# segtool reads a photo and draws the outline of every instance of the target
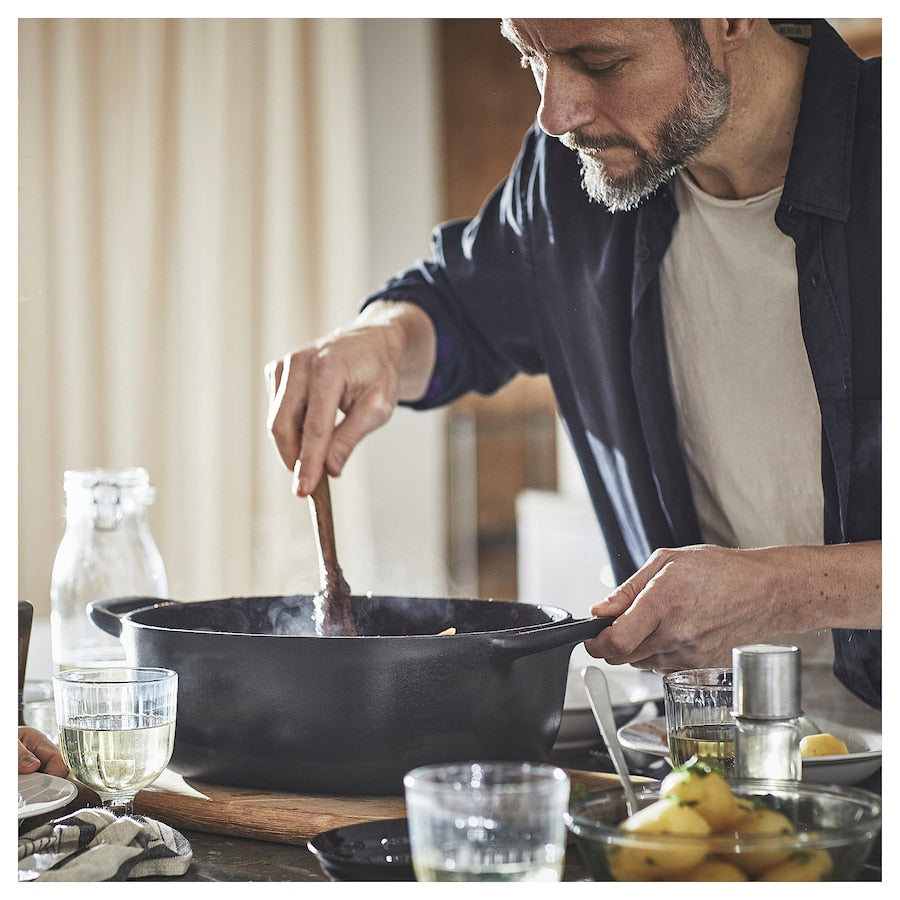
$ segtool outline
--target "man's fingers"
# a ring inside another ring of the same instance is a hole
[[[646,615],[646,611],[639,606],[631,606],[609,626],[601,631],[597,637],[585,642],[585,647],[590,655],[606,659],[612,664],[632,663],[646,655],[647,642],[652,641],[660,622],[653,617]]]
[[[354,403],[343,420],[334,430],[331,442],[326,459],[326,465],[329,473],[335,476],[340,474],[351,453],[363,438],[383,425],[390,419],[396,404],[379,391],[374,390],[365,394]]]
[[[27,748],[19,740],[18,745],[18,773],[23,774],[30,773],[38,770],[41,764],[39,759]]]
[[[594,605],[591,609],[591,614],[595,616],[619,615],[629,608],[635,601],[641,593],[663,568],[668,561],[671,553],[668,549],[657,549],[650,557],[645,564],[629,578],[616,588],[602,601]]]
[[[618,616],[631,606],[647,582],[643,575],[643,570],[640,570],[616,588],[603,600],[593,605],[590,611],[593,616]]]
[[[289,470],[293,470],[300,453],[301,431],[305,411],[306,379],[301,363],[293,364],[293,354],[288,354],[283,359],[270,362],[265,368],[265,377],[269,403],[267,418],[267,428],[285,465]]]
[[[344,380],[331,371],[324,357],[316,359],[316,368],[311,381],[313,388],[309,395],[302,423],[302,432],[298,449],[299,469],[295,469],[294,492],[299,496],[307,496],[315,488],[322,476],[334,433],[337,414],[345,386]]]
[[[338,333],[269,363],[264,370],[269,400],[267,423],[270,434],[286,467],[294,473],[293,490],[297,496],[307,496],[312,492],[325,470],[335,477],[341,473],[350,455],[362,439],[389,419],[397,403],[398,391],[398,372],[390,344],[379,330],[361,328]]]

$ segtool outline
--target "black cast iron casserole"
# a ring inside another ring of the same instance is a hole
[[[113,598],[92,603],[89,616],[97,626],[121,639],[130,665],[171,667],[180,675],[173,771],[203,781],[300,792],[363,795],[401,795],[403,774],[420,764],[475,759],[545,760],[554,742],[561,720],[569,658],[574,645],[597,635],[612,619],[575,619],[562,608],[510,602],[445,598],[351,596],[359,637],[316,636],[312,595],[231,598],[184,603],[147,597]],[[455,635],[438,634],[451,626]]]

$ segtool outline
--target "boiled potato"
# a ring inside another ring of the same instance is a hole
[[[707,821],[696,811],[674,799],[664,798],[656,801],[622,822],[620,827],[627,832],[690,836],[695,839],[683,843],[667,842],[670,846],[657,848],[618,847],[608,852],[608,868],[613,878],[618,881],[641,881],[674,878],[687,870],[692,869],[705,859],[708,851],[706,843],[695,838],[708,835],[711,829]]]
[[[768,807],[759,807],[737,819],[733,826],[733,831],[738,835],[789,835],[795,832],[794,825],[786,815]],[[744,853],[734,853],[727,858],[749,875],[754,876],[787,860],[791,851],[780,851],[776,850],[766,851],[761,850]]]
[[[719,772],[702,762],[697,762],[673,769],[662,781],[660,787],[660,796],[673,798],[692,808],[706,820],[713,832],[723,831],[730,827],[744,810],[726,781]]]
[[[745,873],[735,866],[722,860],[709,859],[687,873],[681,879],[685,881],[700,882],[748,881]]]
[[[606,856],[610,875],[617,881],[658,881],[673,880],[699,882],[760,880],[767,881],[815,881],[831,878],[834,868],[831,856],[824,850],[752,850],[741,852],[714,852],[712,841],[699,839],[724,834],[738,838],[757,836],[788,836],[797,833],[790,817],[775,809],[763,799],[737,796],[720,772],[705,763],[694,760],[671,771],[660,784],[659,799],[619,824],[622,830],[646,837],[651,844],[644,848],[625,846],[609,848]],[[652,833],[659,833],[668,845],[658,847],[652,846]],[[676,840],[679,835],[685,836],[684,842]]]
[[[618,882],[652,881],[665,876],[658,876],[654,869],[654,862],[652,856],[632,847],[613,846],[607,849],[607,868],[612,879]]]
[[[820,881],[830,879],[833,868],[833,861],[828,851],[821,849],[794,851],[787,861],[764,871],[756,880],[761,881]]]
[[[800,742],[800,751],[801,757],[810,757],[834,755],[844,755],[849,752],[845,742],[828,733],[819,733],[803,737]]]

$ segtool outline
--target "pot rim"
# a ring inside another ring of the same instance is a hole
[[[433,634],[387,635],[347,635],[275,634],[190,628],[140,621],[140,615],[154,615],[156,610],[174,606],[214,604],[237,600],[278,600],[285,596],[312,597],[312,594],[261,596],[214,598],[209,600],[181,601],[173,599],[147,598],[148,603],[123,613],[119,617],[122,624],[138,629],[175,634],[240,636],[246,638],[269,639],[320,639],[352,641],[366,640],[397,641],[447,639],[479,639],[496,635],[507,636],[521,634],[525,635],[557,628],[568,628],[581,622],[590,621],[590,617],[576,619],[571,612],[561,607],[545,604],[522,603],[491,598],[433,597],[413,597],[394,595],[377,595],[380,600],[422,600],[457,601],[469,604],[489,604],[508,603],[544,612],[552,617],[550,621],[536,624],[457,633],[453,635]],[[350,596],[360,599],[373,599],[371,594]]]

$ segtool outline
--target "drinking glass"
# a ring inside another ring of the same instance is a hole
[[[156,780],[168,765],[173,751],[176,718],[177,674],[172,670],[160,668],[106,667],[60,671],[52,677],[61,753],[74,778],[97,793],[104,807],[119,815],[132,815],[134,795]]]
[[[669,755],[673,765],[683,765],[693,756],[719,769],[729,776],[734,774],[734,755],[735,724],[732,713],[733,673],[731,668],[704,668],[678,671],[663,676],[663,687]]]
[[[503,762],[473,762],[419,767],[406,774],[404,782],[411,851],[416,878],[420,882],[492,881],[496,882],[561,881],[564,862],[566,837],[565,815],[571,785],[564,770],[549,765]]]

